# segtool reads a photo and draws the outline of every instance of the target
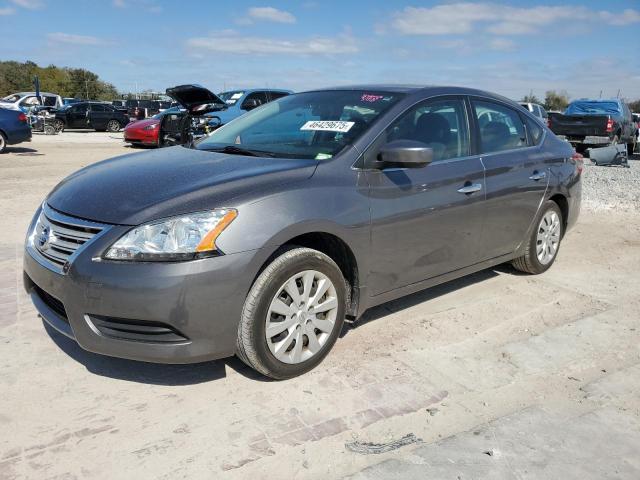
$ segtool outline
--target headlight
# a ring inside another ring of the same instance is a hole
[[[154,123],[154,124],[149,125],[143,128],[143,130],[150,131],[148,130],[153,130],[157,128],[158,128],[159,124],[158,123]]]
[[[237,211],[233,209],[218,209],[211,211],[201,212],[169,218],[135,227],[124,235],[112,245],[104,255],[104,259],[115,260],[154,261],[177,261],[194,259],[217,253],[216,240],[219,235],[237,217]]]

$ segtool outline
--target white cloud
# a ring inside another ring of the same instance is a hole
[[[20,7],[32,10],[40,9],[44,6],[44,2],[41,0],[11,0],[11,2]]]
[[[392,27],[401,34],[410,35],[444,35],[468,33],[480,25],[485,27],[488,32],[499,35],[537,34],[544,27],[570,20],[579,20],[584,22],[601,21],[611,25],[627,25],[640,22],[640,12],[629,8],[623,12],[596,11],[583,7],[553,6],[541,6],[520,8],[491,3],[481,3],[463,2],[439,5],[432,7],[407,7],[403,10],[394,14]]]
[[[248,10],[248,17],[254,20],[269,21],[279,23],[284,23],[291,24],[296,22],[295,16],[288,12],[271,7],[253,7]]]
[[[0,16],[4,16],[11,15],[15,13],[15,9],[10,7],[6,7],[4,8],[0,8]]]
[[[128,7],[138,8],[153,13],[159,13],[163,11],[162,6],[156,4],[156,0],[112,0],[113,6],[117,8],[130,8]]]
[[[47,34],[47,38],[50,42],[55,43],[69,44],[73,45],[88,46],[93,46],[106,45],[111,43],[97,37],[64,33],[60,32],[56,32]]]
[[[509,39],[503,38],[494,38],[489,42],[489,46],[492,50],[503,51],[514,51],[517,46],[515,42]]]
[[[187,46],[194,49],[220,53],[243,54],[273,54],[306,55],[316,54],[325,55],[331,55],[355,53],[359,50],[353,38],[347,35],[341,35],[334,38],[322,37],[315,37],[299,40],[284,40],[269,38],[240,36],[233,32],[221,32],[221,34],[205,37],[190,38],[187,42]]]

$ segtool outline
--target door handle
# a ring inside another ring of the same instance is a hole
[[[468,184],[462,187],[457,190],[459,193],[466,194],[470,194],[481,190],[482,188],[482,184],[476,183],[474,184]]]
[[[546,172],[540,172],[534,171],[534,172],[529,178],[529,179],[534,181],[538,181],[542,179],[546,178]]]

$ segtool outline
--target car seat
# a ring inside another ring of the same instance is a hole
[[[490,121],[481,130],[481,135],[483,151],[487,152],[504,150],[508,147],[511,140],[511,133],[509,128],[504,122]]]
[[[434,150],[434,160],[436,160],[444,158],[451,141],[451,132],[449,122],[443,115],[436,113],[424,113],[418,118],[414,132],[413,139],[424,143]]]

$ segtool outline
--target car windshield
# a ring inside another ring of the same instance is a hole
[[[152,118],[157,119],[161,119],[164,115],[173,113],[177,113],[181,111],[182,110],[178,107],[172,107],[162,111],[151,117]]]
[[[232,153],[250,152],[259,155],[288,158],[328,159],[338,154],[342,149],[351,144],[364,133],[379,116],[402,98],[403,94],[386,92],[355,90],[338,90],[302,93],[288,96],[255,109],[215,131],[197,144],[196,148],[203,150],[226,150]]]
[[[240,91],[230,91],[219,93],[218,96],[221,99],[227,104],[229,105],[233,105],[244,95],[244,91],[238,90]]]
[[[565,114],[570,115],[617,115],[621,112],[618,103],[611,101],[610,102],[604,101],[577,101],[572,103],[566,108]]]
[[[10,95],[2,98],[1,101],[5,102],[14,103],[18,101],[21,97],[22,96],[18,95],[14,94],[15,95]]]

